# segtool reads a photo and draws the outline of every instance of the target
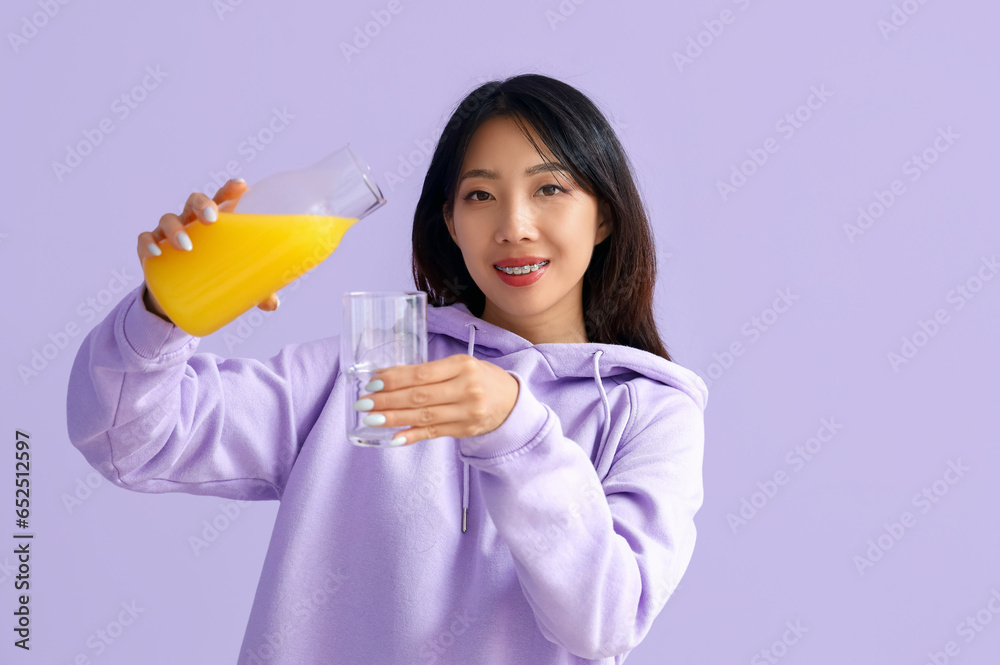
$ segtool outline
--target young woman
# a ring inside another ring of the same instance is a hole
[[[483,84],[458,106],[437,144],[414,216],[413,271],[416,287],[428,293],[429,363],[389,368],[378,375],[374,395],[355,404],[387,427],[405,426],[406,445],[392,450],[354,447],[346,440],[338,337],[288,345],[267,362],[195,353],[199,340],[174,326],[140,284],[85,338],[72,370],[68,395],[69,439],[104,476],[121,487],[144,492],[178,491],[247,500],[278,499],[280,506],[238,662],[242,664],[383,663],[619,663],[644,637],[689,565],[697,535],[693,517],[701,506],[706,386],[696,374],[672,362],[658,335],[653,313],[655,258],[652,234],[624,152],[604,116],[584,94],[557,79],[531,74]],[[234,180],[212,199],[192,193],[181,216],[165,215],[154,232],[139,235],[140,259],[155,239],[191,249],[183,225],[212,222],[218,209],[232,209],[247,186]],[[259,306],[278,306],[275,296]]]

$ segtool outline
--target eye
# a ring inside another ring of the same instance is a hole
[[[474,190],[466,194],[463,198],[464,200],[481,201],[485,199],[473,198],[477,193],[489,195],[488,193],[482,190]]]
[[[541,187],[539,191],[544,190],[548,188],[552,188],[560,192],[566,193],[565,189],[557,185],[551,184],[546,184]],[[553,191],[553,196],[555,193]]]

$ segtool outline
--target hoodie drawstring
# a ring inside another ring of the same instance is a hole
[[[604,354],[603,350],[598,350],[593,354],[594,380],[599,390],[605,413],[605,422],[598,449],[593,461],[599,477],[602,481],[609,469],[613,456],[609,456],[605,459],[605,452],[611,428],[611,416],[609,402],[600,375],[599,358]],[[462,524],[462,532],[466,533],[469,502],[469,483],[470,465],[463,460]],[[475,334],[477,329],[473,323],[465,324],[469,330],[469,340],[467,353],[474,356]]]
[[[599,478],[602,482],[608,472],[613,456],[608,456],[605,460],[605,452],[611,428],[611,415],[609,402],[601,380],[599,366],[599,358],[604,353],[603,350],[598,350],[593,354],[594,376],[594,380],[598,387],[605,412],[605,424],[601,438],[600,443],[593,461]]]
[[[469,502],[469,480],[470,468],[468,463],[463,460],[463,487],[462,510],[462,532],[465,533],[467,529],[467,521]],[[470,330],[468,349],[467,353],[474,356],[474,347],[476,326],[472,323],[465,324]]]

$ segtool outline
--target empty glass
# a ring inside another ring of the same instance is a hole
[[[371,412],[356,411],[353,407],[355,401],[373,393],[364,389],[378,370],[399,365],[425,363],[427,359],[426,293],[401,291],[361,292],[343,293],[343,324],[340,362],[347,380],[346,397],[346,426],[348,439],[356,445],[371,447],[390,447],[397,433],[409,427],[370,426],[363,421]]]

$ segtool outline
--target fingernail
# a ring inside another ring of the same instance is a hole
[[[395,446],[400,446],[406,444],[406,438],[403,436],[399,436],[391,440],[390,445]]]
[[[369,392],[376,392],[381,390],[384,388],[384,384],[382,380],[378,379],[370,382],[366,385],[364,389]]]
[[[364,398],[360,399],[354,403],[353,408],[358,411],[369,411],[374,407],[374,403],[372,399]]]
[[[156,243],[150,243],[147,247],[151,254],[155,256],[158,256],[162,254],[162,252]]]
[[[280,299],[278,295],[276,293],[275,295],[275,307],[276,309],[279,305],[280,307]]]
[[[364,424],[371,426],[380,426],[385,424],[386,420],[385,416],[382,414],[374,413],[366,416],[363,420]]]
[[[193,248],[192,242],[188,236],[185,231],[180,231],[177,236],[177,241],[180,246],[187,251],[191,251]]]
[[[206,206],[203,211],[203,215],[205,219],[209,222],[214,222],[218,219],[216,211],[212,206]]]
[[[233,182],[244,183],[246,182],[244,178],[240,177],[232,179]]]

